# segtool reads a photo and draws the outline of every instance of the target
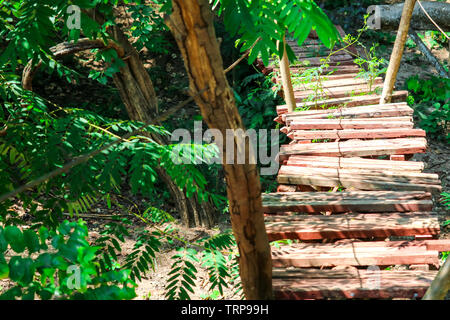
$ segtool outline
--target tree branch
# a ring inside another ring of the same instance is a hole
[[[449,78],[449,74],[446,71],[442,66],[439,61],[433,54],[421,39],[418,35],[416,31],[410,31],[409,35],[413,41],[417,44],[418,48],[424,55],[427,59],[435,68],[440,76],[445,78]]]
[[[64,56],[77,53],[83,51],[93,49],[106,49],[113,48],[117,53],[119,57],[124,57],[124,52],[123,48],[122,48],[112,41],[106,44],[100,39],[93,40],[86,38],[82,38],[84,39],[79,39],[76,43],[70,42],[64,42],[50,48],[50,51],[54,54],[55,59],[59,59]],[[27,90],[32,91],[32,83],[34,75],[41,65],[43,61],[39,61],[34,67],[33,64],[33,60],[30,60],[24,69],[22,75],[22,84],[23,88]]]

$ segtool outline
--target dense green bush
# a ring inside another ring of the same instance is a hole
[[[411,104],[414,109],[415,113],[419,120],[419,126],[425,130],[430,135],[434,137],[443,137],[450,142],[450,134],[449,130],[450,118],[450,79],[434,77],[427,79],[422,79],[417,76],[415,76],[408,79],[406,83],[408,90],[413,94],[409,99],[410,106]]]

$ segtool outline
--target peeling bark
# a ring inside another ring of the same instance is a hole
[[[210,88],[194,98],[199,106],[203,117],[210,129],[219,129],[225,138],[227,129],[245,129],[235,103],[234,96],[225,76],[223,63],[213,25],[213,19],[209,5],[206,0],[173,0],[173,13],[165,20],[173,34],[182,54],[190,81],[191,94],[195,94],[205,88]],[[256,165],[251,165],[247,154],[245,164],[225,164],[225,156],[223,166],[227,183],[227,194],[229,201],[232,226],[234,235],[238,244],[240,256],[240,272],[244,293],[247,299],[272,299],[272,266],[269,242],[266,234],[262,209],[260,180]],[[234,138],[232,145],[236,161],[236,155],[238,150],[242,151],[243,146]],[[249,150],[250,145],[249,141],[245,141],[245,150]],[[224,156],[227,152],[227,143],[224,143]]]

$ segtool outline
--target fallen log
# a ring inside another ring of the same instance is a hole
[[[387,5],[378,5],[380,26],[382,30],[397,30],[399,27],[400,18],[402,14],[403,3],[397,3],[399,4]],[[440,2],[423,2],[422,0],[421,4],[433,20],[442,28],[447,31],[450,29],[450,19],[448,18],[450,15],[450,3]],[[417,2],[412,13],[412,18],[410,28],[416,30],[436,30],[435,26],[426,15]]]

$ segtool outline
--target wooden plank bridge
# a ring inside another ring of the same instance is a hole
[[[424,172],[423,162],[408,161],[413,154],[425,152],[427,145],[424,130],[414,128],[412,117],[413,111],[406,103],[407,91],[393,92],[392,103],[379,105],[380,96],[376,91],[384,85],[381,78],[374,79],[372,86],[355,77],[359,70],[351,55],[346,53],[331,57],[330,67],[323,72],[335,71],[320,83],[325,95],[318,101],[307,101],[314,90],[306,86],[293,87],[298,111],[289,112],[286,105],[278,106],[275,121],[281,124],[281,131],[291,139],[290,144],[281,146],[279,157],[281,166],[277,178],[279,184],[277,192],[263,195],[266,228],[270,241],[289,239],[293,241],[272,248],[274,293],[277,299],[383,298],[422,298],[439,269],[439,252],[450,250],[450,240],[438,240],[440,226],[437,215],[433,210],[432,194],[439,194],[441,187],[438,175]],[[293,41],[288,41],[299,60],[290,66],[291,73],[298,73],[302,68],[318,66],[330,51],[317,40],[310,36],[301,48]],[[386,266],[404,265],[402,270],[386,268]]]

